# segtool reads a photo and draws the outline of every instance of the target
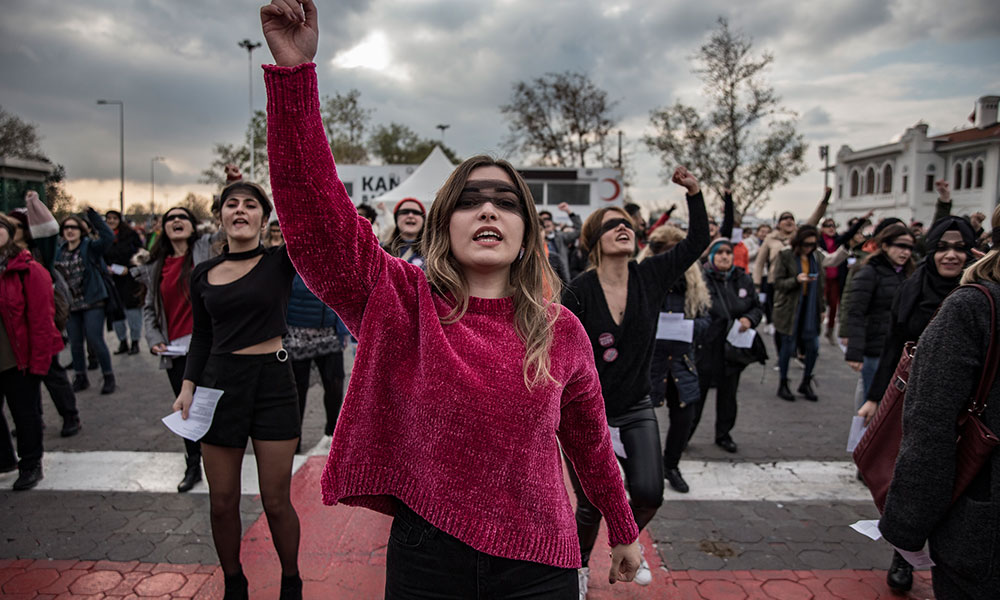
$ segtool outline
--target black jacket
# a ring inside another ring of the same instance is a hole
[[[853,278],[848,303],[846,301],[845,328],[848,340],[848,348],[845,357],[847,361],[861,362],[864,357],[879,357],[881,353],[890,329],[892,303],[898,289],[907,276],[903,271],[897,272],[885,256],[879,255],[874,257],[857,271]]]
[[[710,311],[711,323],[703,336],[698,340],[696,351],[697,369],[702,385],[716,385],[717,381],[726,375],[742,369],[744,365],[735,365],[725,362],[725,341],[734,320],[745,317],[750,320],[752,327],[757,327],[762,317],[762,311],[752,279],[741,268],[736,267],[730,277],[726,278],[724,274],[706,268],[703,272],[712,300],[712,307]]]

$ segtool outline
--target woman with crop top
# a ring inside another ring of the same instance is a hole
[[[264,34],[278,66],[264,66],[268,98],[268,143],[272,188],[290,256],[310,290],[334,309],[360,341],[347,397],[338,421],[322,482],[323,502],[359,505],[394,516],[386,558],[386,598],[467,597],[576,598],[579,546],[560,461],[560,445],[575,464],[585,489],[607,518],[612,560],[609,582],[631,580],[639,563],[637,532],[615,464],[594,362],[578,320],[556,303],[560,283],[544,258],[537,214],[527,185],[509,163],[478,155],[460,164],[441,188],[427,215],[424,239],[426,272],[382,250],[368,222],[358,215],[337,174],[322,125],[314,64],[318,29],[314,2],[278,0],[260,10]]]
[[[225,600],[247,599],[249,586],[240,564],[241,519],[239,510],[242,461],[248,438],[253,441],[262,501],[282,570],[280,600],[302,599],[302,582],[298,572],[299,520],[290,500],[291,466],[300,435],[298,402],[291,364],[282,345],[287,305],[295,272],[283,245],[264,249],[259,240],[272,209],[266,193],[256,184],[239,181],[227,186],[220,195],[220,220],[228,241],[221,255],[200,263],[192,273],[190,286],[193,326],[182,388],[173,406],[186,418],[196,386],[223,390],[210,428],[200,441],[210,495],[213,537],[225,578]]]

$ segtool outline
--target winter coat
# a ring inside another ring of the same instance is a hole
[[[582,222],[580,216],[575,213],[570,213],[569,216],[574,229],[566,232],[558,231],[554,231],[552,240],[546,237],[545,242],[550,247],[549,260],[557,274],[566,282],[571,279],[571,270],[569,264],[569,245],[579,237],[582,226]]]
[[[286,321],[288,326],[317,329],[324,328],[336,328],[337,336],[343,338],[350,334],[335,312],[315,296],[297,273],[293,280],[291,293],[288,304]]]
[[[39,376],[45,375],[49,371],[52,357],[61,351],[64,344],[61,336],[54,323],[55,306],[54,302],[52,280],[44,266],[33,259],[29,250],[24,250],[9,259],[7,266],[0,277],[0,317],[13,351],[18,369]]]
[[[116,232],[114,241],[104,254],[104,258],[107,265],[120,265],[127,268],[131,265],[132,257],[143,247],[138,234],[133,230],[124,224],[121,224]],[[125,308],[138,308],[142,306],[145,292],[142,287],[127,270],[124,274],[114,274],[113,279]]]
[[[973,396],[983,369],[997,366],[985,364],[990,331],[989,300],[977,289],[960,289],[944,301],[937,315],[923,331],[912,366],[903,406],[903,438],[879,527],[887,541],[903,550],[918,551],[929,540],[930,554],[937,566],[971,598],[996,598],[1000,584],[1000,452],[994,451],[978,475],[955,503],[951,504],[956,467],[956,422]],[[1000,431],[1000,379],[996,379],[988,393],[982,422],[994,432]],[[995,303],[1000,307],[1000,284],[981,282],[991,291]]]
[[[82,236],[79,249],[81,258],[85,267],[83,279],[83,300],[85,304],[92,305],[108,299],[108,291],[105,285],[102,273],[107,272],[107,267],[103,257],[104,253],[112,244],[114,240],[114,234],[94,209],[88,209],[86,218],[99,237],[94,239],[87,235]],[[66,249],[65,241],[59,247],[56,252],[55,261],[59,261]]]
[[[800,302],[803,296],[800,283],[796,279],[801,269],[799,263],[800,257],[789,248],[780,253],[770,277],[775,289],[774,305],[772,315],[775,328],[779,333],[786,335],[793,335],[798,314]],[[826,306],[824,292],[825,278],[822,273],[823,257],[821,251],[817,250],[812,253],[818,269],[818,276],[815,282],[815,295],[818,305],[816,313],[817,317],[816,331],[820,331],[820,327],[823,312]]]
[[[700,402],[699,376],[696,368],[695,345],[708,329],[711,323],[711,316],[703,313],[694,318],[694,333],[692,342],[659,339],[655,341],[653,357],[650,368],[651,387],[650,398],[658,405],[665,399],[667,377],[671,378],[676,388],[681,406]],[[668,293],[661,308],[661,313],[684,313],[687,290],[687,284],[685,278],[679,278]]]
[[[898,271],[883,254],[874,257],[861,267],[853,277],[847,309],[843,314],[848,342],[845,360],[855,362],[862,362],[865,357],[880,357],[891,323],[891,306],[897,290],[907,276],[904,271]]]
[[[734,321],[744,317],[748,318],[755,329],[763,317],[763,312],[751,278],[741,268],[735,267],[729,277],[706,266],[704,275],[712,300],[712,307],[710,311],[711,323],[705,333],[698,341],[696,352],[698,374],[702,385],[715,386],[720,379],[735,372],[742,370],[746,366],[729,363],[725,360],[725,341]]]

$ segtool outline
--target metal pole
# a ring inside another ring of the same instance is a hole
[[[152,218],[155,212],[155,203],[154,199],[155,183],[155,173],[154,168],[155,162],[166,160],[161,156],[151,157],[150,164],[151,199],[150,202],[150,218]]]
[[[619,172],[622,170],[622,140],[623,132],[619,129],[618,136],[618,155],[617,160]]]
[[[111,100],[101,99],[97,101],[97,105],[118,105],[120,110],[120,211],[124,216],[124,126],[124,102],[120,100]]]
[[[249,179],[251,182],[255,181],[254,177],[255,159],[255,133],[253,120],[254,118],[252,90],[253,90],[253,77],[252,54],[253,50],[261,46],[261,42],[252,42],[248,39],[244,39],[237,44],[248,51],[248,69],[249,91],[250,138],[250,166]]]
[[[444,139],[445,130],[451,126],[448,124],[439,124],[435,126],[441,131],[441,141],[443,145]]]

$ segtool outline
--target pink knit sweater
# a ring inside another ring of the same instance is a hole
[[[611,446],[600,386],[588,337],[578,319],[561,305],[551,354],[551,374],[563,385],[546,384],[529,391],[521,379],[525,346],[515,333],[512,300],[471,298],[468,313],[456,324],[442,325],[439,319],[451,311],[449,300],[432,291],[422,270],[382,251],[367,220],[359,216],[338,177],[320,117],[315,64],[288,67],[265,66],[265,80],[268,94],[268,150],[273,197],[289,252],[299,274],[316,295],[335,310],[360,341],[348,392],[337,425],[322,482],[323,501],[328,504],[340,502],[394,514],[397,498],[435,526],[476,549],[492,555],[570,568],[581,566],[574,514],[563,480],[559,445],[571,459],[587,494],[606,517],[611,545],[634,542],[638,535]]]

